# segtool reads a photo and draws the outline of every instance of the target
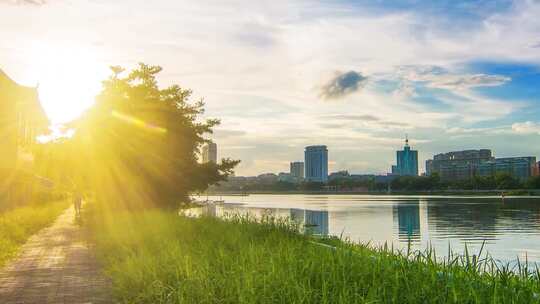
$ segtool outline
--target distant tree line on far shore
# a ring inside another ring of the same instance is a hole
[[[430,176],[401,176],[390,179],[385,182],[378,181],[374,178],[368,178],[361,180],[352,179],[345,177],[332,179],[326,183],[316,182],[306,182],[296,183],[284,181],[262,182],[236,183],[225,182],[211,188],[210,191],[237,192],[260,192],[315,191],[338,191],[365,192],[370,191],[377,192],[381,192],[389,190],[396,191],[434,191],[457,190],[504,190],[527,189],[540,189],[540,176],[533,176],[526,180],[520,180],[506,173],[502,173],[494,176],[485,177],[477,176],[464,180],[455,180],[451,181],[441,180],[438,174],[434,174]]]

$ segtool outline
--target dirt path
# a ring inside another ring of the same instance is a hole
[[[109,282],[100,274],[100,269],[95,259],[92,255],[83,237],[81,229],[75,222],[75,213],[73,208],[69,208],[59,216],[52,226],[44,229],[30,238],[22,248],[19,256],[0,271],[0,303],[4,304],[11,303],[111,303],[108,290]]]

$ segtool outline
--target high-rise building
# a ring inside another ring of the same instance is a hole
[[[217,145],[214,143],[208,143],[202,147],[202,163],[206,163],[210,162],[217,163]]]
[[[290,175],[297,181],[302,181],[304,178],[304,162],[291,162],[290,165]]]
[[[327,182],[328,178],[328,151],[326,145],[318,145],[314,146],[307,146],[305,149],[305,177],[306,181],[315,182]]]
[[[406,138],[405,143],[404,149],[396,152],[397,163],[395,167],[392,168],[392,174],[396,175],[407,176],[418,176],[418,151],[410,149],[408,138]]]
[[[442,180],[465,179],[472,177],[475,172],[475,169],[482,163],[494,160],[491,150],[487,149],[481,149],[477,150],[472,150],[456,151],[438,154],[434,156],[433,160],[426,160],[426,174],[431,175],[434,173],[438,173]]]
[[[479,150],[470,150],[449,152],[435,155],[433,160],[426,160],[426,174],[431,175],[436,172],[442,180],[463,180],[472,178],[474,176],[493,176],[500,173],[507,173],[516,178],[523,180],[535,175],[536,169],[536,157],[519,157],[497,158],[493,157],[490,149],[481,149]]]
[[[506,173],[509,174],[515,178],[522,180],[526,180],[527,179],[535,174],[536,157],[510,157],[506,158],[495,158],[494,160],[486,162],[480,164],[474,168],[474,175],[481,176],[491,176],[502,173]]]

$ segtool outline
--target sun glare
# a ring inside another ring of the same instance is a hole
[[[76,118],[85,110],[93,104],[94,98],[100,89],[102,80],[107,76],[108,71],[106,65],[99,61],[96,53],[90,49],[71,46],[36,43],[32,50],[32,65],[38,84],[39,96],[45,111],[53,124],[62,124]]]

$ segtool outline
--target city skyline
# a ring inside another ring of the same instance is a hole
[[[393,163],[395,147],[400,146],[405,133],[411,134],[411,142],[419,152],[419,171],[424,171],[424,160],[439,152],[481,148],[493,149],[498,157],[540,155],[540,107],[540,2],[531,0],[513,1],[422,2],[412,1],[274,1],[271,6],[265,3],[159,0],[160,5],[122,0],[111,2],[81,0],[76,5],[64,0],[36,1],[0,0],[0,18],[5,21],[0,33],[8,43],[0,48],[1,68],[19,84],[39,87],[40,98],[49,117],[58,124],[73,118],[90,105],[111,64],[133,68],[138,61],[161,65],[165,68],[159,80],[163,84],[179,83],[207,102],[206,117],[219,117],[222,122],[212,138],[220,147],[220,155],[243,160],[236,170],[238,175],[253,175],[259,172],[280,172],[292,160],[302,159],[301,148],[323,141],[333,153],[328,171],[348,170],[384,174]],[[66,88],[60,91],[53,80]],[[73,101],[75,95],[84,97]]]
[[[535,166],[536,170],[540,170],[540,162],[536,162],[536,156],[518,155],[496,158],[490,149],[477,149],[459,150],[440,152],[424,160],[419,160],[417,156],[419,151],[411,149],[407,135],[404,143],[403,150],[398,150],[394,152],[395,157],[394,162],[388,170],[382,173],[358,172],[352,171],[347,168],[340,169],[335,171],[325,168],[328,178],[333,174],[345,172],[349,174],[365,175],[412,176],[431,175],[432,171],[440,174],[439,169],[435,170],[432,168],[434,159],[444,159],[453,160],[456,154],[456,163],[461,159],[461,155],[482,155],[483,158],[477,158],[488,164],[498,160],[503,161],[528,161],[531,171]],[[308,155],[316,154],[317,163],[314,167],[320,167],[319,158],[322,150],[324,153],[324,157],[321,161],[328,164],[333,161],[328,157],[329,151],[327,145],[313,145],[304,147],[304,162],[300,161],[290,161],[288,169],[284,168],[277,171],[268,171],[260,172],[250,176],[255,176],[271,174],[280,175],[284,174],[291,177],[298,179],[299,175],[299,169],[307,178],[307,167],[303,168],[308,159]],[[419,163],[425,163],[425,170],[420,172],[419,167]],[[530,177],[537,173],[530,171],[526,177]],[[494,175],[483,172],[482,176]],[[483,162],[479,162],[474,165],[480,165]],[[301,169],[297,167],[301,164]],[[305,178],[307,182],[310,179]]]

